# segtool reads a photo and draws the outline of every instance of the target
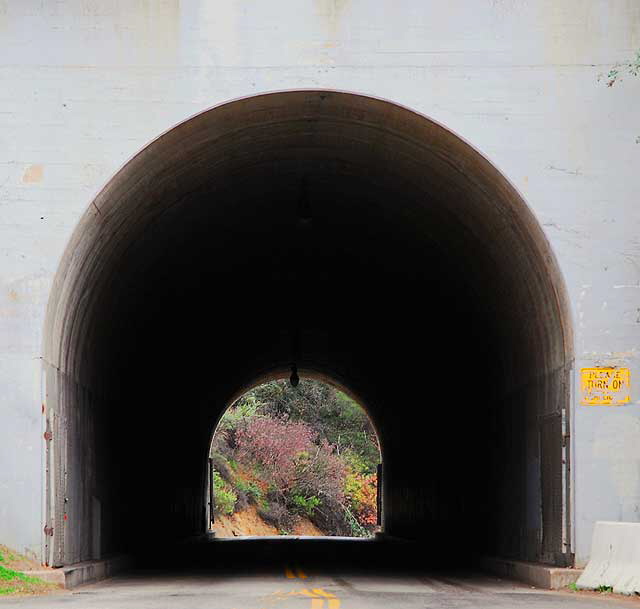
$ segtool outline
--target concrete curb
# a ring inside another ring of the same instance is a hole
[[[106,559],[92,561],[88,561],[60,568],[43,570],[25,571],[21,571],[26,575],[33,577],[37,577],[47,582],[57,584],[67,589],[71,589],[81,585],[95,582],[110,577],[127,568],[131,565],[131,559],[126,556],[117,556]]]
[[[590,558],[589,562],[577,582],[577,586],[582,589],[595,589],[601,586],[611,586],[615,593],[630,595],[636,593],[640,593],[640,523],[622,522],[611,522],[597,521],[594,527]]]
[[[491,573],[512,579],[518,580],[543,589],[562,589],[577,581],[582,573],[582,569],[564,568],[556,567],[540,563],[533,563],[493,557],[483,557],[480,563],[482,568]]]
[[[65,576],[65,588],[69,589],[74,588],[80,585],[95,582],[110,577],[127,568],[131,565],[131,559],[127,556],[118,556],[110,558],[74,564],[63,568]]]

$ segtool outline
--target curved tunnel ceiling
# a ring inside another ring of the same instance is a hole
[[[69,378],[118,408],[105,407],[106,428],[123,445],[137,437],[136,457],[143,460],[149,445],[139,438],[141,428],[157,430],[168,421],[197,477],[175,485],[174,496],[192,488],[191,530],[199,529],[196,495],[201,492],[203,455],[216,421],[232,397],[255,380],[286,369],[294,360],[300,368],[332,378],[363,398],[380,433],[386,462],[386,528],[403,532],[446,509],[426,508],[434,496],[455,496],[449,473],[434,475],[433,487],[422,486],[396,464],[411,457],[410,440],[423,447],[420,460],[432,464],[443,456],[445,435],[459,438],[446,467],[461,468],[476,451],[485,454],[496,429],[519,426],[524,445],[537,417],[556,412],[572,347],[567,301],[560,272],[542,230],[517,192],[488,160],[450,131],[423,116],[392,103],[355,94],[325,91],[293,91],[260,95],[223,104],[181,123],[144,148],[115,175],[87,210],[66,250],[52,291],[45,334],[45,359]],[[109,464],[132,459],[103,441]],[[488,513],[502,498],[480,495],[481,513]],[[514,458],[523,468],[542,461],[539,453]],[[470,467],[493,471],[495,455]],[[540,553],[540,540],[531,533],[535,550],[513,550],[522,554]],[[521,405],[518,416],[512,414],[514,395]]]

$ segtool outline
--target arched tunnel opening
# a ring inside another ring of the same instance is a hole
[[[393,103],[359,95],[325,91],[292,91],[254,96],[218,106],[174,127],[139,152],[111,179],[89,207],[71,239],[54,282],[45,331],[46,408],[51,440],[47,443],[46,562],[63,565],[202,535],[206,529],[206,466],[211,430],[231,399],[258,380],[288,371],[292,365],[340,384],[363,398],[384,447],[384,530],[388,536],[423,543],[426,555],[452,558],[494,555],[566,565],[571,555],[563,437],[567,429],[572,339],[564,284],[544,233],[518,193],[492,164],[456,135],[425,117]]]
[[[260,537],[337,537],[355,539],[367,539],[381,533],[382,495],[379,491],[382,479],[382,451],[377,431],[361,401],[335,384],[315,378],[293,364],[289,378],[272,378],[251,388],[232,403],[221,416],[213,433],[208,458],[209,475],[206,500],[211,536],[220,539],[240,539]]]

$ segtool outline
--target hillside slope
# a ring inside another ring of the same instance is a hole
[[[229,538],[249,536],[276,536],[284,533],[297,536],[324,536],[327,535],[305,517],[300,517],[291,531],[279,531],[276,527],[269,524],[261,518],[256,507],[252,505],[247,508],[229,515],[217,515],[212,529],[219,538]]]

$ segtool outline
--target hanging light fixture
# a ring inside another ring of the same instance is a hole
[[[295,363],[291,365],[290,385],[294,387],[294,388],[298,386],[300,380],[298,374],[297,370],[297,366]]]

